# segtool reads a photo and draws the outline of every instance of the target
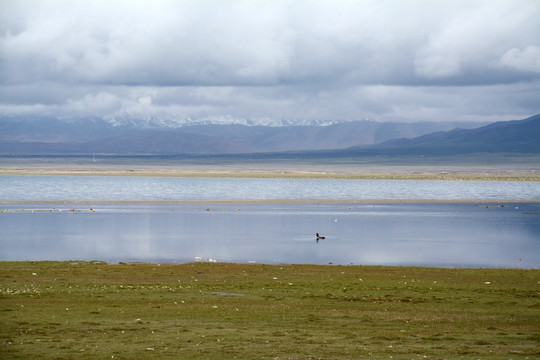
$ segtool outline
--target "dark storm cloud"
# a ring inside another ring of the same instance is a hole
[[[538,103],[533,102],[540,88],[540,3],[534,0],[434,1],[155,1],[40,1],[2,0],[0,20],[1,62],[0,114],[45,112],[56,116],[117,116],[182,118],[202,116],[293,118],[361,118],[367,116],[385,120],[466,119],[496,120],[538,113]],[[523,96],[512,101],[515,91]]]

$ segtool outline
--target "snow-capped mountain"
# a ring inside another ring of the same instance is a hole
[[[148,119],[141,119],[133,118],[128,115],[123,116],[109,117],[102,118],[113,126],[132,126],[142,128],[180,128],[186,126],[217,125],[234,125],[275,127],[292,126],[328,126],[343,123],[352,122],[358,120],[344,119],[279,119],[264,117],[243,118],[230,115],[217,116],[174,118],[168,118],[152,117]],[[362,121],[379,121],[365,118]]]
[[[436,122],[396,123],[380,122],[368,119],[358,120],[278,120],[263,118],[236,118],[229,116],[190,119],[164,119],[160,118],[138,119],[123,116],[114,118],[84,118],[62,119],[51,117],[36,118],[20,117],[0,117],[0,154],[73,154],[96,153],[127,154],[213,154],[244,153],[340,149],[356,146],[364,146],[376,144],[395,138],[411,138],[433,132],[450,130],[456,127],[472,128],[483,124],[475,123],[442,123]]]

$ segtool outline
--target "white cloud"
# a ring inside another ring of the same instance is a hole
[[[454,114],[452,101],[461,97],[466,85],[487,91],[492,87],[516,90],[523,88],[528,97],[540,81],[539,61],[540,3],[535,0],[396,0],[378,1],[364,0],[339,2],[290,0],[263,1],[136,1],[2,0],[0,15],[0,114],[38,109],[67,116],[161,116],[175,118],[215,115],[281,117],[291,118],[318,117],[360,118],[373,115],[382,119],[410,118],[409,114],[426,114],[425,108],[441,114]],[[507,114],[538,112],[529,100],[510,103],[494,98],[489,101],[469,108],[474,113],[482,106],[489,109],[492,102],[508,104]],[[440,87],[438,105],[428,104],[429,92],[424,86]],[[504,90],[492,95],[504,97]],[[406,97],[408,106],[399,105]],[[459,114],[468,114],[464,107]]]
[[[522,49],[513,48],[505,52],[501,57],[496,64],[501,67],[505,67],[519,71],[534,73],[540,73],[540,46],[528,46]]]
[[[493,70],[490,63],[499,58],[500,55],[517,44],[525,45],[539,43],[537,35],[540,31],[539,22],[534,20],[533,16],[540,16],[539,8],[531,1],[496,1],[490,2],[472,1],[470,6],[464,7],[449,16],[433,29],[426,44],[420,48],[414,61],[416,74],[421,77],[432,78],[445,78],[474,77],[474,81],[486,83],[501,82],[507,82],[508,78],[503,74]],[[518,76],[515,81],[523,81]]]

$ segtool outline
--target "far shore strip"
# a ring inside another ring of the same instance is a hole
[[[21,168],[0,168],[0,175],[33,175],[56,176],[106,176],[151,177],[195,177],[224,178],[280,178],[303,179],[326,179],[391,180],[459,180],[482,181],[540,181],[540,171],[533,170],[529,171],[473,171],[469,170],[442,172],[433,171],[393,172],[335,172],[288,170],[284,171],[266,170],[241,170],[237,171],[221,170],[200,171],[164,169],[140,169],[134,170],[124,169],[120,170],[102,169],[71,169],[61,170],[57,169]]]
[[[238,200],[43,200],[39,201],[27,200],[0,200],[0,204],[56,204],[54,205],[63,204],[281,204],[289,203],[310,204],[326,203],[331,204],[382,204],[389,203],[393,204],[408,203],[430,203],[434,204],[439,203],[457,203],[489,205],[495,206],[510,203],[514,204],[525,203],[540,203],[540,200],[499,199],[263,199],[243,200]]]

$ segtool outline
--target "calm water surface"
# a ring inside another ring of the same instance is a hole
[[[193,261],[196,257],[221,261],[270,263],[363,264],[477,267],[509,267],[540,268],[540,203],[508,203],[494,202],[478,204],[472,203],[366,203],[342,202],[338,203],[291,203],[269,204],[258,203],[182,204],[3,204],[0,216],[0,260],[104,260],[109,261],[180,262]],[[323,233],[327,238],[316,242],[315,232]]]
[[[516,200],[540,200],[540,182],[461,181],[357,180],[291,179],[208,178],[141,177],[90,176],[0,176],[0,200],[30,201],[85,200],[115,200],[119,201],[136,200],[154,201],[169,200],[262,200],[285,199],[438,199],[444,200],[467,199]]]
[[[427,181],[194,178],[67,176],[0,176],[0,201],[11,201],[0,205],[0,260],[89,260],[158,262],[163,261],[191,262],[197,257],[221,261],[275,263],[358,264],[487,267],[509,267],[540,268],[540,203],[531,201],[540,199],[540,182]],[[472,200],[483,199],[483,203],[413,203],[355,202],[351,199],[363,200],[398,199]],[[242,203],[241,200],[279,200],[336,199],[336,203]],[[175,201],[228,200],[230,203],[150,203],[163,200]],[[92,204],[64,204],[68,201],[96,201]],[[326,236],[325,240],[315,241],[316,231]],[[134,200],[151,202],[136,204],[121,203]],[[99,203],[100,199],[118,203]],[[504,200],[521,200],[515,204]]]

